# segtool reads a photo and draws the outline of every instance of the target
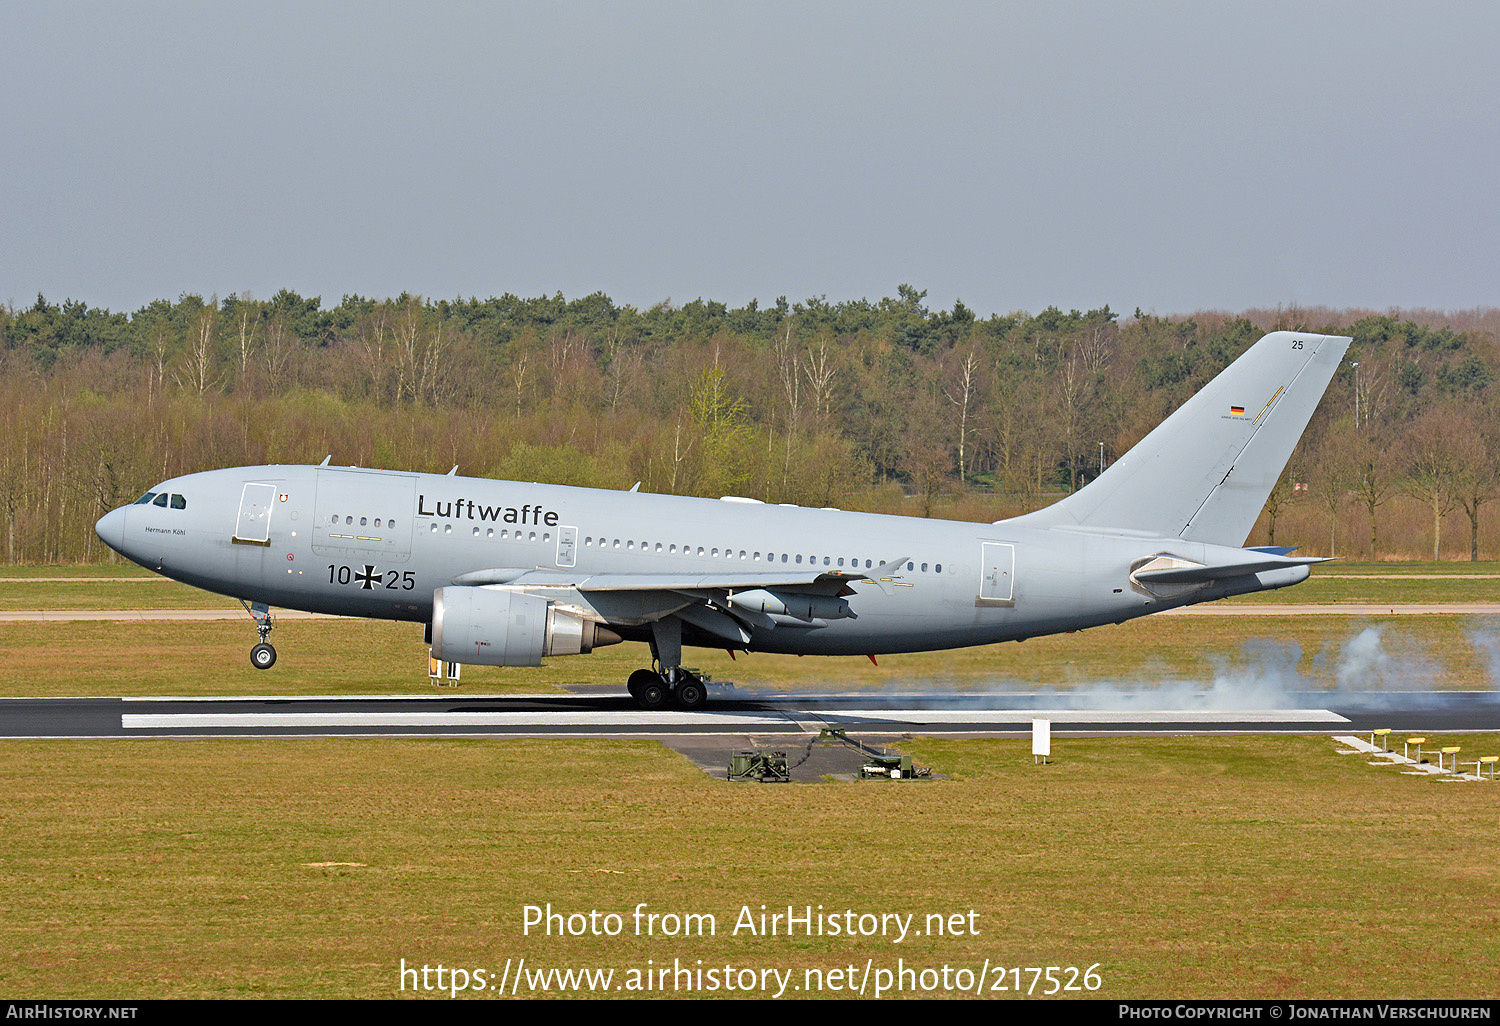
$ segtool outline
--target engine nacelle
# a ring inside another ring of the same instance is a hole
[[[543,657],[586,653],[599,646],[617,643],[623,639],[596,622],[558,609],[554,603],[528,594],[483,587],[447,587],[434,591],[432,634],[432,656],[446,661],[493,666],[539,666]]]

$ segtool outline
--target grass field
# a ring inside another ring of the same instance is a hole
[[[953,652],[882,656],[877,667],[864,658],[804,658],[758,653],[732,660],[722,651],[689,649],[689,661],[718,679],[752,687],[995,689],[1196,683],[1274,680],[1287,688],[1333,687],[1352,641],[1367,629],[1379,629],[1383,661],[1378,678],[1353,682],[1368,687],[1486,688],[1492,686],[1487,654],[1471,641],[1476,631],[1500,639],[1500,624],[1469,616],[1437,615],[1382,620],[1338,615],[1298,617],[1244,615],[1234,617],[1148,618],[1093,630]],[[100,695],[431,694],[420,625],[338,619],[286,620],[273,635],[281,659],[267,673],[251,668],[247,654],[256,634],[246,617],[231,621],[19,622],[0,624],[0,694],[40,697]],[[531,693],[555,690],[560,683],[617,684],[650,659],[645,645],[626,643],[583,656],[550,660],[540,669],[464,667],[463,690],[468,693]]]
[[[908,746],[952,781],[775,787],[714,782],[654,743],[509,741],[25,742],[0,747],[6,856],[0,864],[2,991],[30,997],[388,997],[400,994],[399,961],[500,973],[509,958],[533,968],[615,969],[615,986],[648,964],[782,970],[800,987],[809,969],[927,969],[958,968],[1098,965],[1099,997],[1493,997],[1500,946],[1499,870],[1493,856],[1498,787],[1419,779],[1343,754],[1327,738],[1062,740],[1053,766],[1033,767],[1025,741],[918,741]],[[742,905],[758,916],[760,906],[878,914],[962,916],[961,936],[849,937],[733,935]],[[555,911],[621,915],[620,936],[524,936],[524,906],[550,903]],[[635,936],[630,914],[642,902],[655,913],[714,915],[715,936]]]
[[[990,968],[1017,968],[1025,990],[1028,966],[1097,967],[1097,998],[1496,997],[1500,951],[1500,866],[1494,856],[1500,785],[1439,782],[1342,754],[1329,738],[1054,739],[1054,764],[1034,767],[1027,742],[915,739],[904,746],[950,780],[767,787],[716,782],[655,742],[506,740],[28,741],[0,743],[0,939],[0,993],[31,998],[401,997],[400,962],[498,975],[524,956],[528,969],[615,970],[608,993],[630,995],[648,966],[783,972],[790,997],[818,970],[831,996],[831,969],[915,970],[905,994],[942,995],[942,969],[955,984]],[[1394,620],[1256,616],[1158,619],[980,650],[868,660],[693,654],[715,676],[768,687],[1016,687],[1276,680],[1331,687],[1362,631],[1380,629],[1382,683],[1490,688],[1487,655],[1470,637],[1500,626],[1447,615]],[[420,627],[342,620],[286,621],[274,635],[282,660],[267,674],[248,666],[250,621],[0,624],[0,695],[429,693]],[[865,914],[960,916],[958,935],[892,938],[733,935],[740,909],[760,907]],[[544,691],[564,682],[616,683],[641,662],[644,646],[622,645],[534,670],[465,669],[464,692]],[[525,936],[523,906],[550,904],[555,911],[621,915],[620,936]],[[631,913],[642,902],[649,912],[715,916],[715,936],[636,936]],[[1494,737],[1444,737],[1466,752],[1495,748]],[[17,609],[14,589],[55,585],[0,583],[1,605]],[[120,582],[145,594],[178,586]]]

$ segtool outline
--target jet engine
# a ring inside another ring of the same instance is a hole
[[[432,656],[445,661],[494,666],[539,666],[543,657],[589,653],[593,648],[621,642],[621,638],[598,622],[558,608],[555,603],[527,594],[483,587],[447,587],[434,591],[432,634]]]

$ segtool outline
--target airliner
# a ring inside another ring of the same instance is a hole
[[[712,499],[460,477],[340,466],[262,466],[212,470],[169,479],[97,521],[98,536],[124,557],[172,579],[241,600],[256,623],[251,665],[269,670],[278,656],[269,642],[273,607],[425,624],[430,673],[456,679],[461,665],[525,666],[626,641],[647,643],[652,665],[630,674],[626,689],[643,708],[699,708],[708,697],[704,679],[682,662],[685,647],[821,655],[869,656],[985,645],[1127,621],[1170,608],[1300,583],[1319,559],[1243,544],[1352,340],[1345,337],[1278,330],[1264,336],[1091,483],[1045,509],[989,524],[807,508],[737,497]]]

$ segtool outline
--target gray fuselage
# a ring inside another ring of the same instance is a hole
[[[261,466],[210,471],[173,478],[152,489],[173,501],[125,506],[100,520],[100,537],[137,563],[185,583],[250,602],[315,612],[430,623],[434,591],[478,571],[555,571],[561,581],[581,586],[591,574],[763,576],[774,572],[839,571],[851,576],[845,595],[851,616],[749,628],[749,644],[732,644],[687,624],[682,640],[688,644],[790,653],[849,655],[933,650],[1017,640],[1125,620],[1180,605],[1298,583],[1308,576],[1307,566],[1292,566],[1187,585],[1149,587],[1132,579],[1132,571],[1162,554],[1201,564],[1232,562],[1246,550],[1116,530],[971,523],[765,504],[743,499],[708,499],[329,466]],[[608,615],[624,637],[645,640],[650,632]],[[590,602],[569,589],[574,602]]]

